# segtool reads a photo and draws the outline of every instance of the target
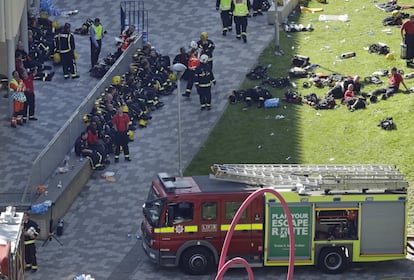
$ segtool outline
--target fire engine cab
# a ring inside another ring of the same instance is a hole
[[[16,212],[14,207],[8,206],[5,211],[0,214],[0,279],[15,280],[24,280],[24,247],[23,226],[23,212]]]
[[[217,164],[212,166],[210,176],[174,177],[161,172],[151,184],[143,209],[144,219],[141,225],[142,237],[142,246],[150,260],[160,266],[169,267],[178,266],[188,274],[205,274],[217,267],[218,262],[224,240],[233,218],[243,202],[255,191],[260,188],[271,188],[277,191],[287,203],[293,220],[295,243],[295,265],[316,265],[327,273],[342,273],[351,262],[368,262],[401,259],[406,257],[407,233],[407,193],[408,183],[394,166],[384,165],[293,165]],[[243,212],[236,226],[229,245],[227,258],[242,257],[253,267],[272,266],[288,266],[289,247],[288,224],[284,210],[275,195],[265,192],[264,196],[256,197]]]

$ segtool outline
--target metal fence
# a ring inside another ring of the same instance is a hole
[[[142,34],[143,40],[142,40],[144,45],[148,40],[148,11],[146,11],[144,5],[144,1],[122,1],[120,4],[120,11],[121,29],[121,33],[128,27],[131,25],[135,26],[137,34]]]
[[[132,56],[136,49],[142,47],[142,36],[139,36],[120,57],[105,75],[90,92],[68,120],[62,127],[55,136],[40,153],[34,161],[32,165],[31,172],[26,188],[21,199],[21,204],[30,204],[35,190],[35,186],[42,184],[53,174],[66,155],[70,153],[78,136],[85,127],[83,120],[83,116],[89,113],[94,105],[96,100],[103,91],[111,84],[112,76],[117,75],[121,75],[129,69],[129,65],[132,61]]]

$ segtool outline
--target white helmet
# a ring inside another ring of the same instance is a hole
[[[190,46],[191,48],[196,49],[198,46],[196,42],[195,41],[191,41]]]
[[[202,63],[207,63],[208,61],[208,57],[209,59],[208,55],[204,54],[202,56],[201,54],[200,61]]]

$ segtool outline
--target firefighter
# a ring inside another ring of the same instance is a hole
[[[200,59],[199,61],[200,55],[200,49],[198,49],[198,44],[194,41],[192,41],[190,45],[191,47],[188,65],[187,70],[188,68],[187,75],[187,81],[186,92],[181,96],[189,97],[192,91],[192,89],[194,81],[194,76],[196,68],[200,65]]]
[[[204,53],[200,58],[200,62],[201,62],[200,66],[196,69],[195,73],[194,80],[200,100],[201,110],[211,110],[211,86],[216,83],[213,73],[210,66],[208,62],[209,57]]]
[[[121,37],[122,41],[120,48],[121,52],[123,52],[129,47],[130,43],[134,41],[136,37],[135,27],[134,25],[130,25],[123,31],[120,37]]]
[[[208,38],[208,33],[206,32],[202,32],[200,35],[200,39],[197,43],[198,47],[200,50],[200,54],[202,55],[204,54],[208,56],[208,63],[212,71],[213,67],[213,52],[215,48],[215,44],[209,39]]]
[[[92,169],[95,170],[101,170],[105,169],[104,160],[105,160],[102,154],[88,145],[88,133],[87,131],[83,131],[80,136],[76,139],[74,147],[75,153],[78,156],[82,158],[84,157],[89,159],[90,164]]]
[[[247,43],[247,32],[248,18],[250,7],[250,1],[248,0],[233,0],[234,5],[233,12],[234,20],[236,28],[236,38],[240,40],[242,38],[244,43]]]
[[[24,236],[25,254],[25,267],[26,271],[32,270],[32,272],[36,272],[38,268],[37,264],[36,253],[36,248],[35,241],[40,232],[40,228],[36,222],[30,219],[30,215],[28,212],[24,212],[23,220],[24,222],[23,232]]]
[[[234,4],[232,0],[216,0],[216,10],[220,10],[220,14],[222,23],[222,35],[225,37],[228,31],[232,31],[232,20],[233,22],[232,14],[233,6]]]
[[[262,10],[263,0],[253,0],[252,9],[253,7],[253,15],[254,17],[258,15],[263,15]]]
[[[64,79],[68,79],[71,75],[72,78],[79,78],[79,75],[77,73],[77,68],[75,58],[75,44],[74,37],[70,30],[71,25],[69,23],[65,23],[64,27],[63,27],[62,31],[57,34],[54,39],[55,52],[60,54],[61,61],[63,68]]]

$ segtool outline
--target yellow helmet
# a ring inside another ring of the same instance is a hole
[[[115,85],[119,85],[121,82],[121,76],[117,75],[118,76],[114,76],[112,79],[112,84]]]
[[[87,114],[83,115],[83,119],[84,123],[88,125],[89,123],[89,116],[90,115]]]
[[[130,112],[129,111],[129,109],[127,105],[122,105],[121,107],[123,112],[126,113]]]
[[[401,16],[401,15],[400,11],[396,10],[393,10],[391,14],[392,14],[392,17],[397,18]]]
[[[52,27],[55,29],[59,27],[59,23],[57,21],[53,21],[52,23]]]
[[[130,130],[127,132],[127,136],[128,135],[130,141],[134,141],[135,137],[135,135],[134,131]]]
[[[153,85],[154,89],[158,91],[160,89],[160,85],[159,81],[155,81]]]
[[[200,37],[202,39],[208,39],[208,33],[206,32],[201,32]]]
[[[60,53],[57,53],[57,52],[53,54],[53,60],[55,64],[59,64],[61,62],[61,58]]]
[[[171,73],[168,75],[168,79],[173,82],[177,80],[177,77],[175,73]]]
[[[147,126],[147,121],[142,119],[140,119],[138,123],[141,128],[142,126],[142,128]]]
[[[395,58],[393,53],[389,53],[386,55],[386,59],[389,60],[394,60]]]
[[[74,58],[77,59],[78,59],[79,55],[77,51],[74,51]]]
[[[44,11],[40,13],[40,18],[45,19],[47,19],[49,16],[50,15],[46,12]]]

